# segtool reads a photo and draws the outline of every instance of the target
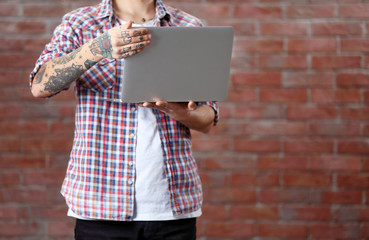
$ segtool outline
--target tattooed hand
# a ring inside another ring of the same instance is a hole
[[[111,29],[106,32],[102,35],[92,41],[89,47],[91,52],[95,56],[101,56],[105,58],[110,58],[117,59],[126,58],[134,55],[140,52],[147,46],[151,43],[151,36],[146,28],[130,29],[132,25],[131,20],[124,25],[119,26]]]

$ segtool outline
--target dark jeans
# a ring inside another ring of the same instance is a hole
[[[191,218],[189,219],[184,219],[168,221],[134,221],[130,222],[118,221],[100,221],[76,220],[75,235],[75,240],[196,240],[196,218]]]

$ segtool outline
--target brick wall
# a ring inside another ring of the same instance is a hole
[[[199,219],[198,232],[200,240],[260,239],[369,239],[369,34],[369,0],[232,0],[172,0],[171,5],[177,6],[205,20],[208,25],[233,25],[236,32],[228,101],[221,103],[221,122],[209,135],[194,134],[194,146],[204,187],[205,200],[203,216]],[[86,0],[1,0],[0,7],[0,240],[37,239],[72,239],[74,222],[66,216],[66,206],[59,192],[65,171],[73,135],[74,100],[71,90],[50,100],[33,99],[28,88],[28,75],[43,47],[63,14],[77,7],[99,2]]]

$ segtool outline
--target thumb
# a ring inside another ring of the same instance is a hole
[[[132,21],[130,20],[128,21],[123,25],[122,26],[123,29],[128,29],[132,27]]]

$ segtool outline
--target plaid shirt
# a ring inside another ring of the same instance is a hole
[[[75,92],[77,99],[75,122],[75,135],[66,176],[61,191],[68,205],[73,212],[80,216],[88,218],[127,221],[132,220],[134,209],[134,193],[136,137],[137,127],[137,104],[126,104],[103,101],[102,98],[119,98],[123,69],[124,60],[104,59],[80,76],[75,85]],[[196,163],[192,154],[190,130],[182,124],[171,118],[163,112],[153,109],[158,125],[168,186],[173,214],[178,215],[195,211],[201,208],[202,200],[202,193],[201,184]],[[95,38],[118,24],[113,12],[111,0],[104,0],[99,5],[78,9],[64,16],[62,23],[56,29],[50,43],[46,45],[45,49],[38,60],[30,78],[31,87],[34,76],[42,65],[52,59],[66,54]],[[201,22],[194,17],[164,4],[158,0],[154,25],[159,26],[202,26]],[[205,104],[211,106],[217,114],[219,108],[215,102],[203,102],[198,105]],[[219,117],[216,113],[215,124]]]

